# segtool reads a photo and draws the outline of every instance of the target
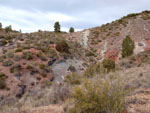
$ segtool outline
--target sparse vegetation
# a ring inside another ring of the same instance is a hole
[[[135,88],[136,91],[126,96],[131,97],[138,92],[141,94],[140,88],[141,89],[145,97],[149,91],[145,91],[145,88],[149,90],[150,86],[149,79],[150,79],[149,72],[150,56],[149,45],[150,41],[149,40],[148,34],[143,31],[148,29],[150,11],[146,11],[139,14],[130,14],[118,20],[111,23],[108,23],[99,27],[88,29],[89,33],[84,31],[73,33],[75,28],[70,28],[70,33],[65,32],[61,32],[59,22],[56,22],[54,26],[55,32],[38,30],[38,32],[30,33],[21,33],[14,30],[3,29],[0,24],[0,44],[1,48],[0,63],[1,64],[0,71],[0,105],[0,111],[16,113],[30,113],[39,108],[52,106],[49,104],[61,105],[63,103],[68,102],[68,106],[64,108],[64,113],[124,113],[129,108],[126,102],[126,98],[125,97],[131,87]],[[137,36],[136,31],[139,31],[139,35],[136,40],[136,47],[139,46],[135,52],[137,53],[144,50],[149,50],[138,54],[133,54],[134,42],[131,38]],[[88,39],[88,47],[81,46],[86,35]],[[147,105],[145,102],[140,100],[138,105]],[[136,97],[132,103],[136,105],[138,101]],[[15,98],[11,100],[12,97],[18,97],[18,94],[21,100]],[[126,37],[121,44],[123,36],[127,36]],[[132,35],[132,37],[126,35],[128,34]],[[120,58],[122,53],[122,58]]]
[[[145,20],[149,20],[150,18],[150,14],[146,14],[141,17],[141,18]]]

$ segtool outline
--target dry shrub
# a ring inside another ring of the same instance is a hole
[[[123,113],[124,107],[124,101],[125,97],[129,90],[125,90],[124,87],[124,85],[121,80],[117,77],[111,76],[113,77],[108,77],[104,79],[103,79],[89,80],[85,79],[82,85],[80,86],[75,87],[73,94],[73,98],[71,100],[68,108],[65,108],[66,112],[71,113]]]

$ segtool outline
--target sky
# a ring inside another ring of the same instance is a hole
[[[150,10],[150,0],[0,0],[0,21],[3,25],[3,27],[5,27],[9,25],[12,25],[12,29],[19,31],[21,28],[22,32],[35,32],[39,30],[39,29],[42,30],[53,31],[54,22],[59,21],[61,28],[62,31],[69,31],[69,27],[74,27],[76,32],[77,31],[78,31],[102,25],[120,18],[130,13],[135,13],[140,12],[146,10]]]

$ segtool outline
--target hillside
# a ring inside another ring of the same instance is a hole
[[[145,50],[150,50],[149,43],[150,37],[149,39],[150,31],[150,12],[148,11],[143,11],[142,13],[132,14],[130,14],[120,19],[104,25],[86,30],[76,33],[72,34],[70,37],[71,39],[76,41],[80,43],[86,47],[87,46],[92,51],[96,53],[95,57],[97,60],[101,60],[104,56],[105,57],[111,58],[117,61],[121,56],[121,48],[123,39],[128,35],[134,40],[135,44],[135,54],[137,54],[144,51]]]
[[[121,89],[135,89],[126,95],[124,100],[125,106],[124,111],[131,113],[139,113],[143,112],[146,113],[150,112],[149,102],[150,90],[149,80],[150,54],[150,11],[144,11],[136,14],[130,14],[118,20],[101,26],[72,33],[68,33],[62,32],[58,33],[45,31],[40,31],[32,33],[21,33],[13,30],[8,31],[2,28],[0,30],[0,113],[60,113],[67,109],[66,104],[72,96],[73,89],[77,86],[81,86],[84,81],[88,80],[92,81],[92,84],[97,82],[99,78],[101,82],[107,80],[113,83],[111,80],[117,81],[119,76],[124,84]],[[122,43],[126,36],[130,36],[135,45],[134,52],[130,57],[122,58]],[[101,64],[104,59],[109,59],[115,62],[115,72],[106,73],[104,68],[106,68]],[[115,78],[111,76],[115,74]],[[73,106],[75,104],[68,104]]]

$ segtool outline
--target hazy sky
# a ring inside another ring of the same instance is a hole
[[[0,21],[1,23],[2,21],[3,27],[7,26],[11,24],[13,29],[17,30],[21,29],[24,32],[31,32],[39,30],[37,29],[46,30],[53,30],[53,26],[56,21],[59,21],[61,25],[62,30],[68,31],[69,27],[73,27],[77,30],[80,30],[89,28],[97,26],[99,26],[108,22],[110,22],[128,14],[129,13],[133,13],[140,12],[144,10],[149,10],[150,8],[150,0],[0,0]]]

